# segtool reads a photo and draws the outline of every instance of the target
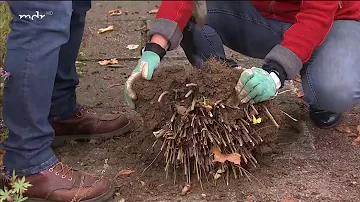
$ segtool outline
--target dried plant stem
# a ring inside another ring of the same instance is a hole
[[[264,104],[263,106],[267,115],[271,120],[277,128],[281,127],[279,125],[271,114],[268,109]]]
[[[159,156],[161,154],[162,150],[160,150],[157,155],[154,159],[142,172],[142,175],[148,168],[152,167],[151,166],[156,160]]]
[[[164,91],[163,94],[162,92],[158,99],[158,102],[162,102],[161,101],[164,95],[168,94],[169,92],[168,91]]]
[[[280,111],[294,121],[298,122],[298,120],[294,118],[287,113],[281,110]]]
[[[259,113],[253,105],[254,104],[250,104],[250,106],[254,111],[256,116],[260,115],[259,114]]]
[[[193,87],[191,86],[197,87],[197,84],[193,83],[190,83],[186,84],[186,87]]]
[[[250,177],[246,170],[230,161],[226,161],[214,162],[214,154],[212,148],[216,147],[225,154],[237,154],[241,156],[241,164],[250,164],[257,168],[258,162],[251,152],[255,147],[263,141],[258,131],[270,126],[260,127],[261,123],[255,126],[251,117],[254,114],[258,117],[265,113],[272,121],[275,126],[271,125],[271,127],[280,127],[277,123],[266,107],[256,109],[253,104],[241,105],[235,108],[228,107],[223,104],[221,99],[214,100],[198,95],[199,92],[193,88],[191,90],[184,88],[171,90],[175,93],[175,100],[171,100],[173,112],[167,123],[159,130],[153,133],[156,138],[154,145],[157,141],[162,140],[160,151],[150,165],[144,169],[143,173],[152,165],[162,152],[164,152],[166,177],[169,176],[169,172],[173,172],[175,184],[177,169],[182,168],[187,184],[191,183],[191,174],[196,175],[196,179],[200,182],[201,187],[203,187],[202,182],[203,175],[209,183],[208,175],[212,172],[215,180],[221,175],[227,184],[229,183],[229,177],[232,176],[236,179],[242,176]],[[233,121],[228,119],[227,113],[234,110],[242,116]],[[163,97],[170,92],[165,91],[157,98],[160,103]],[[196,83],[188,83],[185,87],[197,87]],[[252,111],[250,115],[249,109]],[[232,170],[232,175],[229,174]]]

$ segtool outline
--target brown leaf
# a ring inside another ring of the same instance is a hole
[[[150,14],[157,14],[159,9],[153,9],[148,12]]]
[[[117,9],[113,10],[108,11],[109,15],[112,16],[118,16],[122,14],[121,10]]]
[[[284,199],[280,200],[280,202],[299,202],[297,200],[291,199]]]
[[[176,108],[178,113],[181,115],[186,115],[187,108],[183,106],[177,105],[175,105]]]
[[[224,163],[226,161],[228,161],[238,165],[240,165],[241,157],[241,155],[237,153],[227,154],[222,154],[220,150],[217,146],[213,146],[212,148],[212,152],[214,155],[214,159],[213,161]]]
[[[134,172],[136,171],[130,170],[122,170],[120,171],[119,171],[115,177],[115,179],[121,175],[129,175]]]
[[[250,116],[251,117],[256,115],[256,114],[255,110],[251,110],[249,114]]]
[[[359,136],[355,133],[347,133],[346,135],[349,137],[357,137]]]
[[[111,80],[113,78],[111,77],[107,75],[106,75],[102,78],[105,80]]]
[[[110,31],[111,31],[115,28],[114,27],[113,25],[109,25],[108,27],[104,28],[100,28],[97,33],[99,34],[104,33]]]
[[[304,92],[300,91],[301,92],[298,92],[297,96],[298,98],[302,98],[304,96]]]
[[[108,60],[106,60],[98,61],[98,64],[102,65],[102,66],[110,64],[117,64],[118,62],[119,61],[115,58],[112,59]]]
[[[189,185],[191,184],[186,183],[182,190],[180,195],[184,196],[184,194],[185,196],[187,192],[190,191],[191,186]]]
[[[360,136],[360,125],[358,125],[357,128],[358,133]]]
[[[111,87],[121,86],[123,84],[117,83],[115,84],[111,84],[106,88],[113,88]]]
[[[360,145],[360,136],[358,136],[354,141],[353,139],[352,145],[355,146]]]
[[[339,132],[344,133],[351,133],[352,132],[348,126],[344,125],[339,125],[341,126],[337,126],[335,129]]]

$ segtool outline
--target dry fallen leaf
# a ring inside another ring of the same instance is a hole
[[[111,87],[121,86],[123,84],[117,83],[115,84],[111,84],[106,88],[113,88]]]
[[[187,192],[190,191],[190,184],[186,183],[182,190],[180,195],[183,195],[181,196],[186,195]]]
[[[250,116],[251,117],[256,115],[256,113],[253,109],[252,112],[251,110],[249,114]]]
[[[297,96],[298,98],[302,98],[304,96],[304,92],[300,91],[302,92],[298,92]]]
[[[355,133],[347,133],[345,134],[349,137],[357,137],[359,136]]]
[[[105,80],[111,80],[113,78],[111,77],[107,75],[106,75],[102,78]]]
[[[358,125],[357,128],[358,133],[360,136],[360,125]]]
[[[157,14],[159,9],[153,9],[148,12],[150,14]]]
[[[351,131],[349,127],[345,125],[341,125],[339,127],[338,125],[335,129],[339,132],[344,133],[351,133]]]
[[[122,14],[121,10],[117,9],[113,10],[108,11],[109,15],[112,16],[118,16]]]
[[[360,136],[358,136],[354,141],[353,139],[352,145],[355,146],[360,145]]]
[[[130,44],[126,46],[126,48],[131,50],[135,49],[139,47],[139,45]]]
[[[136,171],[130,170],[122,170],[120,171],[119,171],[115,177],[115,180],[118,176],[123,175],[128,175]]]
[[[224,163],[226,161],[228,161],[238,165],[240,165],[241,157],[241,155],[237,153],[227,154],[222,154],[220,150],[217,146],[213,146],[212,151],[212,152],[214,155],[214,159],[213,161]]]
[[[118,62],[119,61],[115,58],[112,59],[108,60],[106,60],[98,61],[98,64],[102,65],[102,66],[110,64],[117,64]]]
[[[100,28],[97,33],[99,34],[104,33],[110,31],[111,31],[115,28],[114,27],[113,25],[109,25],[108,27],[104,28]]]
[[[221,174],[217,173],[214,175],[214,179],[216,180],[220,178],[221,176]]]
[[[183,115],[185,115],[187,110],[187,108],[183,106],[177,105],[175,105],[175,106],[177,110],[178,114]]]
[[[297,200],[291,199],[283,199],[279,202],[299,202]]]

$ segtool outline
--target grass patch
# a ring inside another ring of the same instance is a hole
[[[9,7],[7,3],[0,3],[0,68],[4,68],[4,60],[6,51],[6,47],[7,35],[9,34],[10,30],[9,24],[12,19],[12,15],[10,11]],[[0,141],[8,137],[8,131],[6,127],[5,128],[1,119],[0,128]],[[0,88],[0,107],[2,106],[2,102],[3,88]],[[0,110],[0,117],[2,117],[1,112]]]
[[[3,67],[4,60],[5,56],[6,48],[6,39],[9,32],[10,31],[9,24],[12,19],[12,15],[11,15],[9,7],[7,3],[0,3],[0,53],[0,67]]]

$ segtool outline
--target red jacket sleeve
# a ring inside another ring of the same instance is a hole
[[[169,47],[168,50],[172,50],[176,49],[179,45],[183,37],[182,33],[192,14],[193,8],[193,1],[162,1],[158,12],[155,20],[154,20],[149,32],[149,38],[156,34],[161,35],[167,39],[169,43]]]
[[[297,55],[301,60],[304,64],[310,58],[314,49],[322,43],[330,29],[331,29],[334,18],[339,5],[339,1],[302,1],[300,11],[296,16],[296,20],[294,24],[284,33],[283,38],[281,45],[289,49]]]
[[[164,18],[176,22],[181,31],[181,33],[188,22],[192,14],[193,8],[193,2],[189,0],[190,1],[162,1],[157,15],[156,18]]]

